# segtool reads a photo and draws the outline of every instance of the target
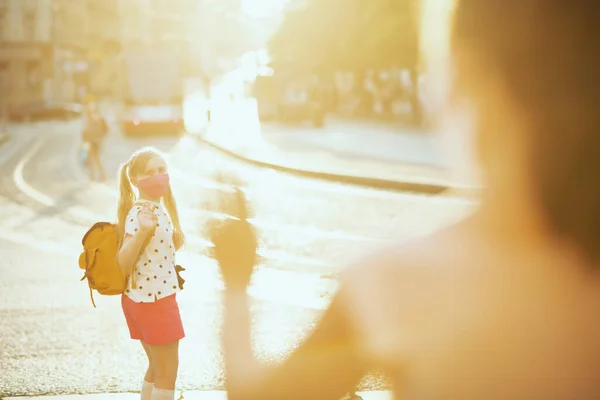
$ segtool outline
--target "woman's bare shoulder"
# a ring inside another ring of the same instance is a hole
[[[341,275],[342,285],[363,286],[374,284],[373,280],[392,285],[402,283],[388,279],[393,277],[402,278],[403,283],[408,278],[421,279],[442,274],[446,271],[451,271],[456,268],[455,261],[461,258],[462,251],[469,247],[470,236],[469,229],[464,223],[459,223],[429,235],[407,241],[397,241],[386,245],[360,258],[343,271]]]
[[[427,236],[409,242],[392,244],[363,258],[342,272],[340,295],[356,328],[362,331],[362,336],[373,346],[393,347],[399,343],[392,344],[402,331],[402,337],[411,337],[422,331],[421,321],[424,315],[434,315],[440,312],[453,297],[463,278],[469,276],[468,270],[461,261],[467,255],[469,231],[460,225],[456,225]]]

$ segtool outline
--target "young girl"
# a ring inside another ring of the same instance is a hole
[[[108,133],[108,127],[105,119],[100,113],[96,104],[91,98],[87,104],[85,110],[85,127],[83,133],[83,143],[85,143],[87,149],[86,160],[89,170],[89,174],[90,180],[95,180],[95,170],[98,176],[99,181],[105,181],[105,174],[101,159],[101,154],[102,145],[105,140]]]
[[[156,149],[144,148],[134,153],[121,168],[118,210],[118,224],[122,239],[117,260],[129,280],[122,298],[122,307],[132,340],[140,340],[147,355],[149,364],[142,387],[141,400],[174,400],[174,391],[178,368],[178,342],[185,336],[176,297],[180,289],[175,268],[175,253],[185,243],[175,202],[170,186],[166,162]],[[137,189],[139,196],[134,193],[133,186]]]

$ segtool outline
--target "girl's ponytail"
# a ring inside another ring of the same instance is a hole
[[[136,199],[128,174],[129,163],[125,163],[121,165],[119,173],[119,195],[117,215],[117,223],[119,235],[119,247],[120,247],[124,238],[126,219]]]
[[[182,231],[176,203],[170,185],[167,192],[167,193],[163,198],[163,202],[166,209],[172,222],[174,230],[174,240],[175,244],[179,247],[183,246],[185,242],[185,236]]]

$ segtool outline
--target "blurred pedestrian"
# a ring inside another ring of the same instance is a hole
[[[182,287],[175,261],[176,253],[184,243],[184,236],[182,232],[175,200],[171,190],[166,162],[159,152],[149,147],[135,152],[128,161],[121,166],[119,187],[118,226],[123,238],[118,255],[118,263],[128,277],[125,292],[122,296],[122,307],[132,339],[140,341],[148,358],[148,368],[142,385],[141,400],[173,400],[178,368],[179,341],[185,336],[176,296]],[[140,194],[136,199],[134,186]]]
[[[84,128],[82,134],[82,138],[83,148],[86,154],[85,158],[88,167],[90,180],[104,181],[106,178],[104,168],[101,159],[102,146],[108,134],[108,125],[105,119],[97,108],[97,104],[93,98],[88,98],[85,108],[84,121]]]
[[[594,399],[600,392],[600,190],[600,113],[600,47],[595,39],[600,37],[600,6],[593,0],[458,0],[452,39],[454,80],[447,111],[474,117],[472,134],[485,185],[478,210],[461,222],[408,244],[396,244],[366,258],[342,273],[341,288],[311,335],[280,366],[259,364],[252,350],[247,289],[256,259],[256,236],[244,217],[224,223],[214,234],[215,254],[225,280],[223,342],[229,399],[337,399],[352,388],[372,366],[385,370],[398,399]],[[246,200],[238,193],[239,204]]]

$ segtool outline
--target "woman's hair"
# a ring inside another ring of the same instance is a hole
[[[150,160],[157,157],[164,158],[158,150],[149,147],[145,147],[135,152],[126,163],[122,164],[119,173],[119,195],[117,217],[117,223],[120,240],[122,240],[125,232],[125,225],[127,216],[136,200],[136,195],[131,184],[132,179],[143,173],[147,165]],[[181,228],[180,221],[175,200],[170,185],[167,192],[162,200],[166,210],[173,224],[176,242],[183,245],[185,241],[185,237]]]
[[[600,137],[600,46],[597,42],[600,37],[600,5],[597,0],[458,0],[455,10],[452,43],[454,50],[465,51],[483,68],[498,78],[519,111],[526,119],[528,149],[535,194],[554,233],[576,244],[591,262],[600,261]]]

